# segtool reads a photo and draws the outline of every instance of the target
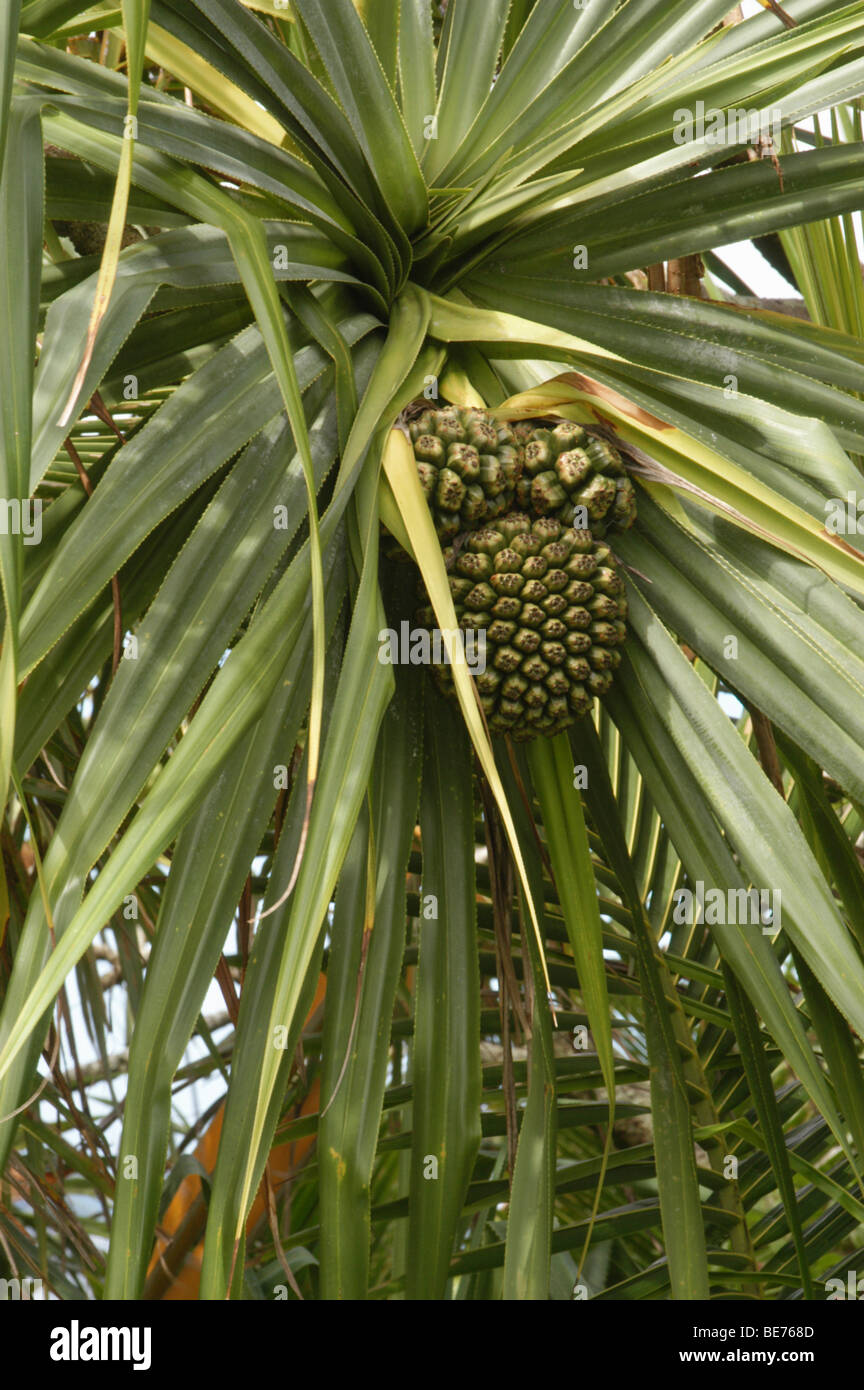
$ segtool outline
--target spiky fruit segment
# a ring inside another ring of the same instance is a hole
[[[590,434],[582,426],[565,421],[544,423],[534,420],[522,422],[514,428],[514,436],[523,449],[523,471],[516,489],[516,503],[520,508],[542,516],[551,515],[570,525],[579,520],[576,508],[584,508],[584,519],[597,537],[604,535],[608,529],[626,530],[635,520],[635,491],[617,450],[605,440]]]
[[[449,407],[441,410],[426,410],[410,422],[409,427],[420,482],[430,507],[438,536],[444,543],[464,532],[474,530],[510,510],[522,469],[521,451],[509,426],[497,424],[487,412],[474,408]]]
[[[606,694],[621,658],[619,648],[626,634],[627,605],[624,582],[610,548],[586,530],[573,530],[554,517],[536,518],[514,511],[467,537],[462,547],[444,551],[459,626],[466,632],[485,633],[485,670],[475,676],[490,730],[521,740],[558,733],[590,710],[594,696]],[[432,669],[441,690],[454,694],[450,667],[436,666]],[[424,607],[416,617],[421,626],[434,627],[432,610]]]

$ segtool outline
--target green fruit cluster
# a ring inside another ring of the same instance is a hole
[[[459,627],[475,633],[474,652],[482,633],[483,667],[474,676],[490,730],[521,740],[558,733],[590,710],[594,699],[608,691],[626,636],[627,605],[624,580],[605,536],[634,524],[636,493],[615,447],[575,423],[532,420],[500,425],[484,410],[452,407],[423,411],[408,424],[418,473],[442,547]],[[442,692],[455,696],[451,667],[437,664],[432,671]],[[436,615],[426,603],[417,614],[418,624],[434,629]]]
[[[497,426],[487,412],[477,409],[454,409],[427,410],[409,425],[418,474],[432,513],[439,539],[446,542],[463,532],[472,530],[511,509],[522,470],[522,450],[509,426]]]
[[[531,420],[512,425],[497,422],[482,409],[452,407],[424,411],[408,425],[418,473],[440,540],[445,543],[514,509],[538,516],[553,516],[578,529],[590,528],[598,539],[611,530],[626,530],[636,517],[635,491],[615,447],[576,424]]]
[[[609,546],[587,531],[566,527],[555,517],[532,518],[516,511],[471,534],[457,554],[453,547],[444,551],[459,627],[485,633],[484,669],[474,677],[490,729],[521,740],[558,733],[591,709],[594,697],[606,693],[621,659],[620,648],[626,636],[627,603],[624,582]],[[452,668],[441,664],[431,669],[443,693],[453,694]],[[434,628],[435,613],[427,606],[418,612],[418,623]]]
[[[542,516],[551,515],[572,524],[578,508],[583,508],[590,528],[598,538],[610,529],[625,530],[635,520],[635,491],[616,449],[604,440],[591,436],[579,425],[563,422],[550,428],[534,426],[528,431],[522,426],[516,436],[524,439],[522,454],[523,466],[516,492],[518,506]]]

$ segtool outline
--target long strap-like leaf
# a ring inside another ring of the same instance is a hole
[[[372,920],[368,921],[368,889],[354,892],[339,878],[327,974],[327,998],[323,1039],[322,1108],[318,1150],[322,1237],[320,1254],[322,1297],[360,1300],[368,1295],[371,1178],[379,1132],[390,1051],[390,1027],[405,945],[405,874],[419,796],[422,704],[417,668],[396,667],[396,694],[384,717],[370,783],[371,825],[362,825],[360,852],[364,874],[369,856],[369,832],[375,875],[372,891]]]
[[[427,686],[426,724],[420,818],[423,849],[423,870],[412,1062],[413,1106],[406,1296],[410,1299],[441,1299],[443,1295],[459,1219],[480,1138],[479,968],[477,959],[474,845],[474,805],[470,743],[458,713]]]

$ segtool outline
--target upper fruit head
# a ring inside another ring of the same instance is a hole
[[[570,525],[586,525],[600,538],[611,527],[621,530],[629,528],[635,518],[635,492],[617,450],[605,440],[592,436],[581,426],[565,421],[550,427],[526,420],[516,430],[516,437],[523,445],[523,471],[516,490],[516,504],[541,516],[552,515]]]
[[[426,410],[409,425],[418,473],[440,539],[446,542],[462,532],[473,530],[512,507],[516,485],[521,475],[521,452],[509,426],[496,424],[487,412],[473,408],[448,407],[440,410]]]

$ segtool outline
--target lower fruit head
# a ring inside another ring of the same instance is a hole
[[[490,730],[521,740],[560,732],[590,710],[595,696],[606,694],[621,658],[620,647],[626,636],[627,605],[624,581],[609,547],[586,530],[574,530],[552,516],[535,518],[513,511],[462,539],[461,545],[444,551],[457,618],[462,632],[474,634],[468,654]],[[442,664],[431,668],[440,689],[455,697],[451,667]],[[417,615],[421,626],[435,627],[434,612],[426,606]]]

